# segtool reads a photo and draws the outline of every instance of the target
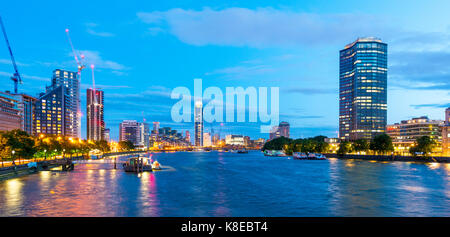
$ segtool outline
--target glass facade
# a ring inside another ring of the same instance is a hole
[[[344,140],[371,139],[377,134],[384,133],[387,121],[387,44],[382,42],[380,39],[369,37],[371,38],[360,38],[345,47],[340,53],[340,70],[339,74],[340,82],[339,109],[339,137]]]
[[[200,100],[198,101],[196,101],[195,106],[194,114],[195,120],[195,145],[198,146],[203,146],[203,123],[202,112],[203,114],[202,101]]]
[[[71,103],[69,110],[70,110],[70,120],[72,120],[71,134],[75,137],[80,138],[81,134],[81,115],[80,96],[80,92],[79,81],[77,72],[73,72],[59,69],[53,70],[52,85],[53,87],[57,87],[63,85],[67,90],[68,96],[70,97]]]
[[[36,120],[36,134],[49,134],[62,135],[71,137],[75,137],[74,136],[72,128],[73,128],[71,117],[71,99],[68,90],[64,86],[59,86],[54,88],[46,93],[41,95],[36,104],[35,118]]]

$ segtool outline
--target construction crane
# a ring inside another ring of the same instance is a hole
[[[69,29],[65,29],[66,34],[72,50],[72,52],[74,56],[76,63],[77,63],[78,75],[81,76],[81,72],[85,67],[86,66],[80,61],[84,59],[84,55],[80,55],[80,58],[82,59],[79,60],[76,52],[74,47],[69,33]],[[80,80],[81,82],[81,77]]]
[[[6,32],[1,16],[0,17],[0,23],[3,33],[5,39],[10,55],[13,66],[15,71],[12,78],[10,79],[14,81],[14,93],[17,94],[18,92],[18,83],[22,84],[22,80],[17,67],[13,54],[12,50],[10,46],[8,38]]]

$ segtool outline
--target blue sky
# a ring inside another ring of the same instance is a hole
[[[211,86],[224,87],[280,86],[280,120],[290,121],[292,138],[320,135],[336,137],[338,128],[338,52],[347,44],[362,36],[377,36],[388,44],[388,124],[418,116],[426,115],[434,119],[444,119],[444,110],[450,103],[450,29],[449,1],[235,1],[132,1],[79,1],[69,3],[58,1],[21,2],[7,1],[0,10],[24,83],[19,90],[35,96],[49,84],[52,71],[57,68],[77,70],[64,30],[69,27],[75,48],[86,55],[86,63],[96,65],[95,77],[97,86],[105,91],[105,123],[112,131],[112,138],[118,140],[118,124],[125,119],[160,121],[161,125],[183,130],[193,130],[193,124],[178,124],[171,121],[170,108],[177,100],[170,99],[170,90],[181,85],[193,89],[193,78],[203,78],[203,87]],[[0,90],[12,90],[13,85],[9,78],[13,71],[4,40],[0,38]],[[259,134],[259,124],[239,123],[226,123],[221,129],[221,134],[247,134],[254,138],[262,137],[267,138],[268,134]],[[85,70],[81,79],[82,113],[85,109],[85,89],[92,84],[91,73]],[[205,130],[220,130],[217,124],[205,124]],[[85,121],[83,116],[82,133],[85,138]]]

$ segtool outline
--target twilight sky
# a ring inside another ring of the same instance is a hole
[[[125,119],[161,121],[161,127],[168,126],[184,131],[188,128],[193,134],[193,124],[174,123],[170,116],[170,107],[178,101],[170,98],[172,88],[183,86],[193,89],[193,78],[203,78],[203,87],[216,86],[225,91],[225,87],[276,86],[280,87],[280,120],[291,123],[291,138],[323,135],[336,138],[338,127],[338,84],[339,50],[358,37],[377,36],[388,44],[388,124],[418,116],[427,115],[433,119],[443,119],[445,109],[450,103],[450,1],[425,1],[342,1],[265,1],[201,0],[163,1],[78,1],[70,3],[59,1],[7,1],[0,10],[24,83],[18,90],[35,96],[49,84],[52,71],[57,68],[76,71],[76,66],[64,30],[69,27],[75,48],[86,56],[85,64],[96,64],[95,84],[105,91],[105,125],[112,130],[111,138],[118,140],[118,124]],[[0,39],[0,90],[13,90],[13,83],[8,79],[13,72],[4,38]],[[267,138],[269,134],[260,134],[258,123],[225,123],[220,134],[242,134]],[[93,85],[90,70],[84,70],[81,82],[82,111],[85,115],[85,89]],[[218,133],[220,125],[205,124],[206,132],[213,128]],[[82,121],[82,136],[86,136],[84,115]]]

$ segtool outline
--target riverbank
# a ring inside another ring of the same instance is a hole
[[[411,156],[379,155],[360,155],[352,154],[340,155],[332,153],[328,153],[324,155],[329,158],[350,159],[368,160],[371,161],[390,161],[423,162],[429,162],[446,163],[450,163],[450,157],[431,157]]]
[[[30,169],[27,164],[18,165],[16,166],[12,166],[1,168],[0,169],[0,181],[12,178],[20,177],[26,175],[35,173],[41,171],[50,169],[59,166],[57,165],[49,165],[44,168],[42,164],[44,163],[42,162],[37,162],[37,165],[38,164],[36,169]]]
[[[36,166],[33,168],[28,167],[28,163],[12,166],[4,167],[0,168],[0,181],[2,180],[19,177],[22,176],[35,173],[40,171],[52,169],[53,168],[61,165],[54,161],[63,160],[65,159],[50,159],[48,160],[39,161],[35,162]],[[78,156],[76,157],[72,157],[69,159],[76,160],[85,159],[85,157],[83,156]]]

